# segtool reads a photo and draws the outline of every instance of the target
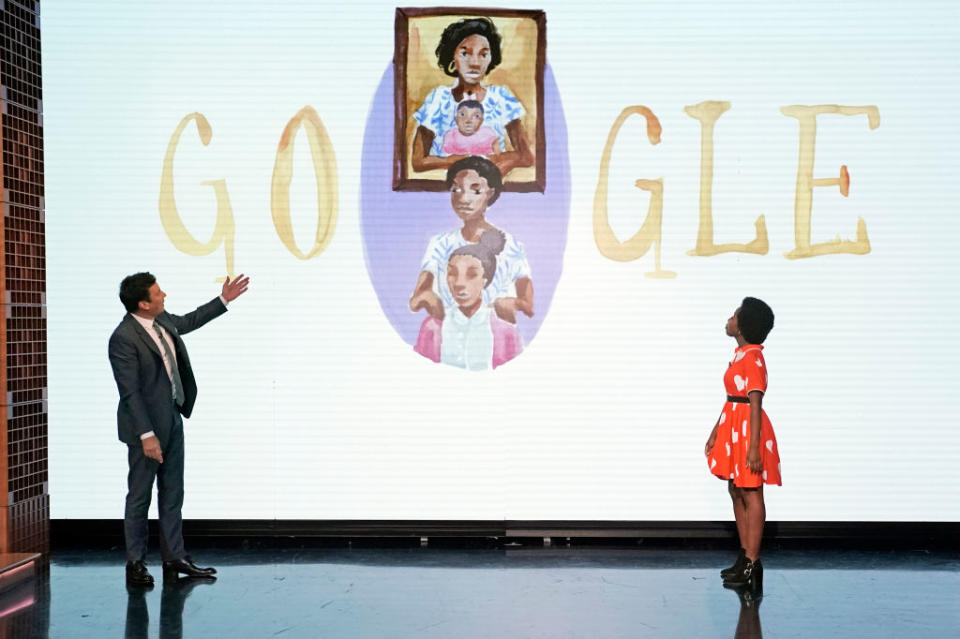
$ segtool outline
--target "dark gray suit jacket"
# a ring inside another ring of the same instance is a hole
[[[162,448],[166,449],[174,419],[175,404],[172,400],[173,390],[161,353],[153,339],[129,312],[114,331],[109,340],[108,353],[120,396],[117,414],[118,438],[129,445],[138,445],[142,434],[152,431],[158,438]],[[155,319],[174,341],[176,358],[186,400],[178,410],[185,418],[190,416],[196,399],[197,387],[185,345],[180,336],[198,328],[225,312],[227,308],[218,297],[183,316],[162,312]]]

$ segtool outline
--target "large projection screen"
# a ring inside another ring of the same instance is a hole
[[[536,294],[534,317],[517,319],[524,352],[495,370],[467,371],[423,358],[411,345],[423,316],[406,309],[429,237],[458,227],[448,192],[393,192],[395,10],[391,3],[296,1],[127,2],[43,0],[43,28],[51,511],[54,518],[121,518],[126,476],[125,446],[116,439],[117,391],[106,354],[107,338],[125,314],[116,294],[122,276],[146,269],[157,275],[170,312],[185,313],[218,295],[230,236],[235,272],[251,276],[251,289],[222,317],[186,338],[200,390],[194,416],[187,421],[186,517],[220,519],[624,520],[717,520],[730,518],[724,484],[708,474],[702,448],[724,402],[722,377],[735,347],[723,325],[745,295],[763,298],[777,315],[765,347],[770,383],[763,403],[777,432],[785,485],[767,489],[768,519],[823,521],[960,521],[960,434],[957,401],[960,159],[955,101],[960,53],[957,5],[939,2],[539,3],[545,18],[546,191],[504,193],[486,216],[526,245]],[[625,261],[610,257],[648,221],[657,183],[663,187],[659,240]],[[166,156],[177,213],[197,246],[167,233],[160,215]],[[768,239],[763,251],[691,255],[701,245],[750,244],[760,216]],[[284,166],[290,166],[288,246],[274,222]],[[640,110],[611,133],[625,108],[643,105],[662,128],[654,145]],[[604,185],[610,234],[597,234],[598,186]],[[503,26],[505,58],[525,27]],[[287,165],[277,159],[285,129],[293,150]],[[287,126],[307,106],[317,114],[307,125]],[[425,34],[416,51],[429,59],[437,43]],[[210,129],[206,146],[197,127],[200,113]],[[841,195],[841,165],[849,176],[849,195]]]

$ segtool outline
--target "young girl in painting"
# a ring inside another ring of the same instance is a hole
[[[483,289],[490,285],[497,267],[497,255],[504,249],[505,235],[499,230],[485,230],[478,243],[465,245],[453,251],[449,258],[446,273],[446,283],[456,303],[446,314],[443,320],[428,316],[422,324],[414,350],[431,360],[470,370],[484,370],[496,367],[512,359],[522,351],[522,341],[514,325],[499,319],[483,301]]]
[[[446,185],[450,192],[451,207],[462,222],[462,227],[433,236],[429,242],[409,304],[410,309],[415,312],[423,308],[433,317],[439,320],[444,319],[445,309],[458,305],[446,283],[449,256],[459,247],[478,242],[484,231],[496,229],[485,217],[487,208],[496,202],[503,188],[501,175],[492,161],[472,155],[455,163],[447,170]],[[495,263],[495,271],[490,282],[483,289],[484,304],[493,306],[498,317],[510,323],[516,323],[517,310],[529,316],[533,315],[533,287],[530,267],[523,245],[507,232],[503,232],[506,244]]]
[[[762,564],[758,559],[765,519],[763,484],[781,485],[779,453],[772,425],[762,407],[762,400],[767,387],[767,370],[762,353],[762,344],[774,324],[774,315],[769,306],[759,299],[746,297],[726,323],[726,334],[736,340],[738,346],[724,376],[727,399],[720,416],[706,443],[705,452],[711,473],[727,481],[741,546],[739,557],[732,566],[720,572],[726,586],[747,587],[754,593],[762,592]]]
[[[490,127],[484,125],[484,112],[482,104],[474,100],[465,100],[458,105],[455,118],[456,128],[451,129],[443,136],[443,151],[451,156],[461,154],[481,156],[496,154],[499,137]]]
[[[448,167],[465,156],[460,154],[448,155],[443,148],[444,135],[453,128],[457,105],[464,100],[474,100],[481,103],[486,114],[487,125],[491,127],[500,141],[497,152],[490,157],[504,177],[514,168],[534,165],[534,156],[526,138],[521,120],[525,113],[523,106],[507,87],[495,85],[483,86],[482,79],[501,62],[501,38],[492,21],[487,18],[478,17],[460,20],[447,26],[436,49],[437,65],[448,75],[458,79],[451,87],[443,86],[434,89],[413,116],[418,125],[412,145],[411,160],[413,169],[419,172]],[[508,138],[513,149],[508,151],[503,141]]]

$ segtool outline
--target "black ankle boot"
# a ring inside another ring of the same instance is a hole
[[[744,563],[747,561],[744,548],[740,548],[739,554],[734,564],[727,568],[721,570],[720,574],[723,579],[726,580],[739,572],[742,568]]]
[[[724,581],[724,586],[732,588],[744,587],[748,588],[751,593],[755,594],[762,593],[763,567],[759,559],[752,561],[747,560],[741,570]]]

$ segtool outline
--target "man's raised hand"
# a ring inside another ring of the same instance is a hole
[[[249,281],[249,277],[245,277],[244,274],[240,274],[231,281],[227,276],[222,288],[222,296],[229,303],[247,291]]]

